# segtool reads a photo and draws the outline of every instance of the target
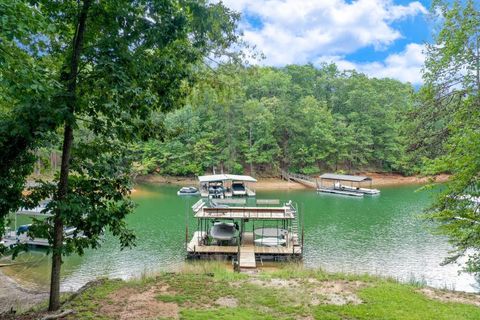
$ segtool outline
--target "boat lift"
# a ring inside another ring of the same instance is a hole
[[[186,217],[185,245],[188,259],[203,259],[220,258],[233,260],[237,269],[256,268],[256,261],[273,260],[273,261],[298,260],[302,258],[303,250],[303,222],[297,207],[290,201],[282,203],[278,200],[268,200],[260,199],[256,201],[256,206],[247,206],[245,202],[224,200],[219,203],[214,198],[210,201],[202,199],[192,206],[193,215],[196,220],[196,228],[192,236],[189,232],[189,212]]]
[[[200,185],[200,193],[202,197],[215,198],[221,198],[219,199],[234,197],[254,197],[256,193],[249,184],[257,182],[257,180],[251,176],[226,174],[215,174],[213,175],[206,175],[198,177]]]

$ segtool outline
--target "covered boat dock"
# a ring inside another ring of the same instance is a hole
[[[380,194],[380,190],[372,188],[372,178],[365,176],[345,175],[341,174],[325,173],[319,177],[320,182],[318,183],[317,192],[337,194],[358,197],[362,197],[365,195],[376,195]],[[361,187],[361,183],[369,183],[370,188],[365,188]],[[349,183],[350,185],[345,184]]]
[[[257,261],[270,260],[276,261],[280,260],[301,259],[302,254],[303,234],[299,232],[300,220],[298,211],[291,201],[283,204],[275,201],[257,201],[257,206],[236,206],[224,205],[218,206],[207,204],[206,200],[200,200],[191,208],[197,221],[197,227],[190,239],[187,224],[186,237],[187,257],[193,259],[223,258],[233,260],[239,269],[256,268]],[[278,203],[275,207],[273,203]]]
[[[258,181],[254,178],[246,175],[218,174],[206,175],[198,177],[200,185],[200,193],[202,197],[215,198],[219,198],[240,197],[244,196],[248,197],[252,197],[256,195],[250,184]]]
[[[28,229],[29,225],[23,225],[19,227],[17,224],[17,216],[26,216],[38,219],[39,218],[48,218],[54,216],[49,212],[47,211],[46,206],[48,202],[42,202],[39,206],[29,209],[25,208],[21,208],[13,214],[14,218],[14,231],[7,228],[4,236],[2,240],[4,245],[7,247],[11,247],[20,244],[25,244],[35,246],[48,247],[49,245],[48,239],[40,238],[31,238],[25,233]],[[24,229],[23,233],[19,233],[19,229]]]

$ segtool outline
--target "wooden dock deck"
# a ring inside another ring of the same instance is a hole
[[[299,244],[295,244],[293,240],[288,246],[274,246],[276,247],[258,246],[253,243],[253,232],[246,232],[243,236],[242,243],[240,247],[240,260],[243,252],[245,255],[245,260],[247,256],[251,262],[251,255],[273,255],[277,256],[300,255],[302,254],[302,248]],[[187,253],[195,255],[196,254],[210,254],[231,255],[235,255],[239,253],[239,246],[233,246],[205,245],[202,242],[207,233],[197,231],[187,246]]]
[[[193,237],[186,240],[187,259],[225,259],[236,261],[236,268],[257,268],[257,261],[285,261],[302,259],[303,251],[303,241],[300,237],[299,228],[299,219],[296,206],[290,201],[281,204],[279,200],[260,199],[256,202],[258,206],[245,206],[246,200],[214,199],[210,207],[204,200],[200,200],[192,206],[194,216],[200,224],[201,231],[194,232]],[[281,220],[284,228],[281,234],[277,232],[269,237],[262,233],[257,240],[253,230],[255,225],[249,224],[250,220]],[[225,240],[219,240],[208,235],[211,226],[207,221],[216,222],[221,219],[228,220],[234,223],[237,231]],[[231,203],[242,205],[240,206],[227,206]]]
[[[254,245],[242,245],[241,247],[240,245],[239,260],[239,267],[242,268],[256,268],[256,264],[255,251]]]

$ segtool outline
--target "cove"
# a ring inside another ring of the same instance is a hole
[[[421,219],[422,211],[429,206],[436,191],[415,192],[420,186],[409,185],[381,188],[381,196],[357,198],[316,193],[312,190],[278,191],[257,191],[257,198],[291,200],[297,203],[304,216],[305,236],[303,264],[309,268],[321,268],[330,272],[365,273],[391,277],[407,282],[419,282],[431,286],[471,292],[480,292],[478,281],[471,275],[457,272],[462,268],[456,265],[440,265],[451,248],[445,238],[431,233],[432,224]],[[128,226],[136,232],[137,244],[136,248],[120,250],[118,241],[107,233],[100,250],[88,250],[80,257],[75,255],[64,258],[62,290],[75,290],[87,282],[99,277],[124,278],[135,277],[160,271],[176,271],[185,263],[185,228],[187,214],[191,232],[195,223],[190,207],[199,197],[180,197],[176,194],[178,187],[170,185],[159,185],[143,184],[136,187],[132,197],[138,205],[134,213],[127,218]],[[22,264],[2,268],[2,272],[19,280],[43,286],[48,283],[50,259],[43,251],[32,250],[19,256],[16,261]]]

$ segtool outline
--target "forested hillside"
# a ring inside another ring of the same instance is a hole
[[[155,172],[174,175],[193,175],[211,171],[213,167],[226,172],[239,173],[246,171],[255,174],[271,174],[283,169],[309,174],[325,170],[345,171],[368,170],[405,172],[407,141],[403,130],[406,116],[413,106],[414,89],[411,85],[388,79],[373,79],[355,72],[341,72],[332,64],[319,67],[291,65],[283,68],[261,67],[240,68],[229,65],[212,69],[208,68],[202,73],[203,78],[189,96],[184,107],[164,116],[165,140],[152,140],[137,146],[140,173]]]

